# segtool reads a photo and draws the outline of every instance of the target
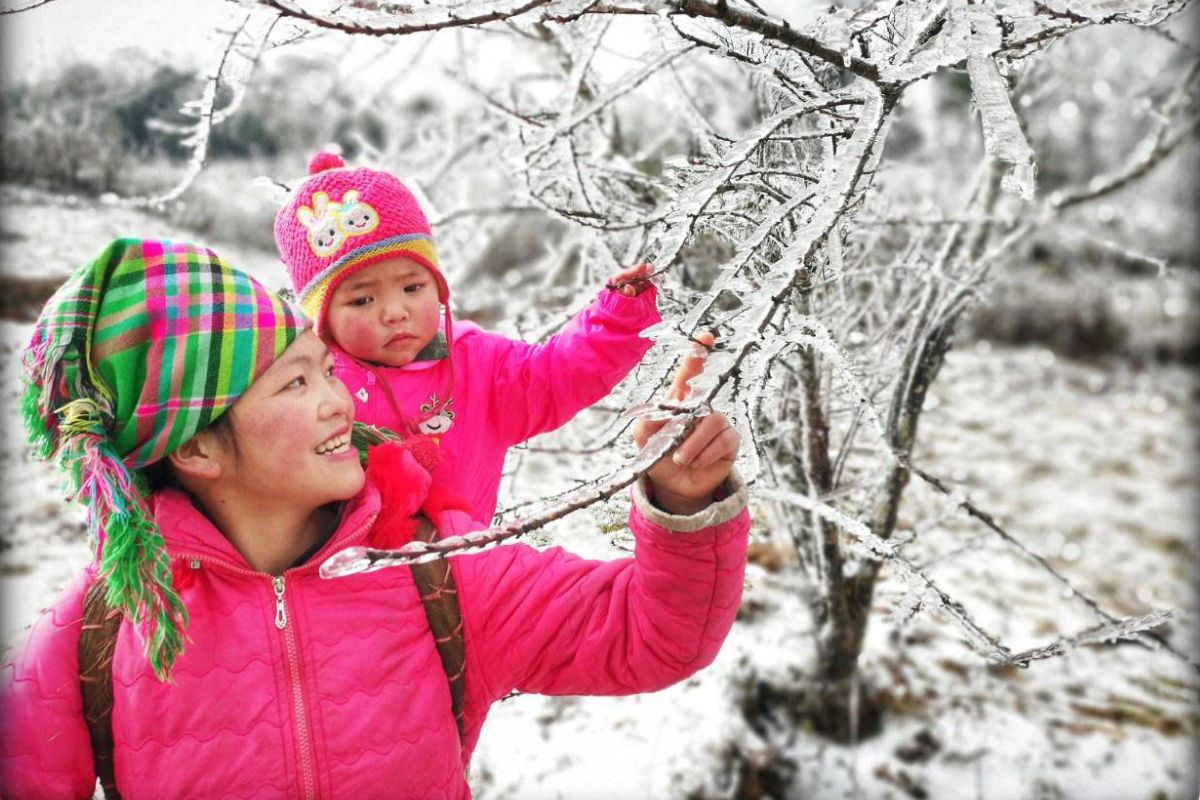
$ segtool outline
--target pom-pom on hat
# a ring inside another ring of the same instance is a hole
[[[147,484],[137,469],[159,461],[224,413],[309,324],[307,320],[245,274],[230,267],[210,250],[167,241],[123,239],[112,242],[95,260],[76,271],[44,306],[23,359],[25,385],[21,409],[35,456],[53,461],[67,474],[74,497],[84,504],[108,603],[145,628],[147,655],[158,676],[165,677],[182,648],[186,611],[174,587],[162,538],[146,501]]]
[[[275,217],[274,236],[301,306],[316,321],[317,333],[322,334],[328,303],[337,285],[355,272],[371,264],[394,257],[407,257],[427,268],[437,282],[439,301],[448,306],[450,292],[439,264],[428,221],[410,190],[392,174],[368,168],[347,168],[341,156],[327,150],[317,153],[309,163],[309,175]]]

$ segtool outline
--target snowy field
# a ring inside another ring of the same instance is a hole
[[[1169,654],[1132,644],[1082,649],[1020,669],[991,669],[962,642],[957,630],[937,612],[912,607],[901,582],[887,575],[879,585],[862,665],[864,675],[885,691],[884,733],[851,747],[831,746],[781,723],[776,731],[753,730],[741,716],[739,687],[809,669],[812,656],[803,586],[792,573],[755,563],[748,571],[743,614],[715,665],[691,680],[657,694],[620,699],[515,697],[495,707],[472,764],[472,785],[480,800],[712,798],[730,796],[723,766],[735,745],[744,756],[783,747],[797,767],[789,798],[977,798],[989,800],[1169,800],[1196,797],[1198,674]],[[1001,349],[978,343],[952,353],[931,394],[915,463],[950,483],[1115,617],[1173,609],[1176,616],[1164,632],[1180,652],[1195,650],[1197,378],[1182,367],[1143,370],[1069,362],[1037,349]],[[905,553],[1013,650],[1041,645],[1099,623],[1083,603],[1014,548],[914,478],[896,532]],[[50,471],[29,461],[20,432],[17,362],[31,324],[0,321],[0,399],[5,435],[0,451],[6,481],[0,508],[0,588],[4,601],[0,646],[7,647],[89,557],[78,510],[65,506]],[[62,274],[118,234],[189,236],[152,217],[84,202],[57,208],[17,192],[27,216],[21,230],[62,231],[62,236],[24,236],[6,227],[1,272]],[[541,538],[594,557],[618,557],[623,539],[610,531],[622,504],[612,503],[561,522]],[[276,287],[283,281],[272,254],[208,240],[217,251]],[[549,456],[525,453],[525,475],[537,477],[541,493],[568,478]],[[774,540],[761,513],[757,542]]]

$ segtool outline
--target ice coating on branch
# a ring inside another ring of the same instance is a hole
[[[885,80],[902,83],[918,80],[964,60],[969,52],[970,27],[961,4],[955,4],[946,11],[946,17],[942,29],[922,45],[914,40],[909,42],[897,66],[886,69],[882,74]]]
[[[613,88],[584,108],[560,120],[553,128],[534,138],[525,156],[530,160],[561,137],[568,134],[586,120],[595,116],[622,97],[635,89],[648,79],[685,54],[696,49],[697,45],[688,43],[664,54],[619,79]],[[593,0],[583,5],[594,4]]]
[[[797,332],[792,338],[796,344],[813,348],[829,361],[835,378],[835,388],[848,394],[861,410],[882,442],[886,447],[888,440],[885,427],[881,418],[847,356],[837,345],[828,329],[813,317],[804,319]]]
[[[362,547],[350,547],[333,554],[322,563],[319,569],[320,578],[329,579],[370,571],[372,562],[368,554],[368,548]]]
[[[655,263],[664,264],[673,262],[692,233],[697,219],[712,200],[764,141],[790,121],[802,115],[832,104],[827,98],[790,106],[759,123],[744,137],[727,150],[721,161],[706,180],[688,190],[673,202],[653,250]],[[715,287],[709,294],[708,304],[719,290]],[[694,310],[687,318],[698,317]]]
[[[256,9],[246,14],[242,22],[229,36],[226,46],[218,52],[207,76],[201,98],[183,103],[180,113],[196,121],[183,125],[175,125],[155,119],[148,122],[151,128],[183,136],[179,143],[191,153],[183,174],[173,187],[156,196],[131,199],[123,202],[136,206],[157,207],[179,198],[191,185],[206,165],[213,128],[223,123],[238,110],[247,94],[251,75],[278,19],[276,13],[268,9]]]
[[[971,28],[970,53],[968,57],[968,70],[971,81],[973,102],[980,113],[985,149],[991,155],[1011,166],[1002,180],[1004,188],[1017,194],[1026,201],[1034,198],[1036,170],[1033,151],[1028,142],[1012,104],[1005,79],[1001,76],[993,55],[1000,47],[1000,25],[994,14],[984,6],[970,6],[965,12]]]
[[[830,278],[835,279],[842,277],[844,263],[841,226],[837,225],[833,229],[827,239],[826,248],[828,260],[828,270]]]
[[[1163,625],[1172,617],[1171,612],[1156,612],[1144,616],[1128,618],[1083,631],[1073,636],[1065,637],[1048,645],[1024,651],[1012,656],[1012,661],[1025,666],[1030,661],[1064,655],[1081,646],[1095,644],[1112,644],[1120,640],[1137,639],[1142,632]]]
[[[866,523],[848,515],[820,500],[793,492],[761,487],[755,490],[759,496],[796,506],[810,512],[831,523],[849,535],[848,548],[863,557],[878,560],[885,560],[908,587],[910,592],[919,594],[918,602],[924,606],[937,608],[947,615],[963,632],[969,645],[988,660],[997,663],[1009,663],[1011,656],[1008,650],[998,643],[997,637],[983,630],[970,616],[961,604],[953,600],[907,559],[900,555],[890,543],[874,534]]]

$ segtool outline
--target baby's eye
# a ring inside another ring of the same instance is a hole
[[[411,284],[405,287],[405,292],[410,294],[414,294],[420,291],[426,285],[423,283],[418,283],[416,284]]]
[[[331,378],[335,377],[335,368],[334,364],[330,363],[325,370],[325,375],[327,378]]]
[[[305,380],[303,376],[297,376],[285,385],[284,389],[290,389],[299,388],[305,385]]]
[[[372,302],[372,298],[369,296],[354,297],[349,301],[349,305],[354,306],[366,306]]]

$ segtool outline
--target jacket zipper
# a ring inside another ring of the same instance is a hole
[[[289,681],[292,690],[300,754],[305,791],[305,797],[315,797],[312,744],[310,740],[307,722],[307,718],[298,666],[298,648],[295,640],[294,627],[289,627],[285,597],[286,585],[284,576],[276,576],[271,579],[276,600],[275,626],[284,633]]]
[[[268,578],[271,582],[276,601],[274,625],[284,633],[286,662],[297,721],[296,725],[306,797],[315,797],[315,767],[298,667],[298,646],[295,639],[294,626],[289,625],[285,595],[286,589],[285,576],[294,569],[285,571],[283,576],[271,576],[255,570],[238,566],[224,559],[198,554],[184,552],[174,555],[175,559],[193,562],[207,563],[240,575]],[[357,530],[343,539],[342,546],[349,546],[362,537],[374,524],[377,514],[371,514]]]

